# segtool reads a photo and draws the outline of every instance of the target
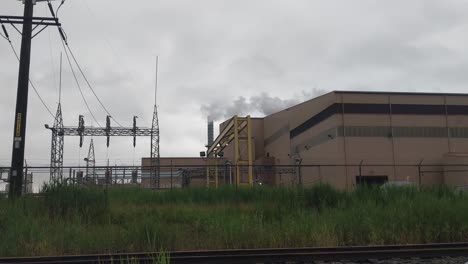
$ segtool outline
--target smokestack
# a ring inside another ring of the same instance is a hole
[[[207,146],[210,147],[212,146],[214,139],[214,122],[212,120],[208,120],[208,142]]]

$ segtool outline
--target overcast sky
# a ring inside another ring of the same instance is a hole
[[[185,0],[146,0],[134,1],[112,0],[67,0],[59,15],[68,36],[70,44],[100,98],[116,119],[124,125],[131,126],[132,115],[138,115],[139,126],[150,126],[153,106],[155,55],[159,56],[159,86],[158,103],[160,112],[161,156],[196,156],[206,143],[206,122],[208,111],[219,120],[233,113],[261,116],[286,106],[331,90],[365,90],[466,92],[468,80],[468,54],[465,50],[468,43],[468,1],[434,0],[394,0],[390,1],[362,0],[291,0],[287,1],[265,0]],[[33,40],[31,78],[49,107],[55,112],[58,100],[58,68],[61,46],[57,31],[52,27]],[[7,42],[0,38],[0,147],[0,165],[10,165],[17,82],[18,64]],[[49,165],[51,133],[42,126],[54,122],[31,89],[29,99],[26,158],[33,165]],[[106,150],[104,139],[95,139],[97,164],[103,164],[109,156],[111,164],[130,164],[149,154],[149,139],[139,138],[134,153],[131,138],[111,138],[111,148]],[[84,114],[87,125],[95,124],[83,103],[65,60],[63,83],[63,108],[65,125],[77,125],[79,114]],[[65,164],[76,165],[86,156],[89,140],[79,152],[78,138],[65,138]],[[82,81],[82,86],[91,108],[101,124],[105,124],[106,114]],[[19,1],[1,0],[0,11],[1,15],[21,15],[23,6]],[[36,16],[47,16],[46,4],[40,3],[35,6]],[[8,26],[15,47],[19,50],[20,40],[14,29]]]

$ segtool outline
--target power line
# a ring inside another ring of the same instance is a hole
[[[18,82],[15,113],[14,117],[15,123],[13,130],[14,131],[11,168],[11,176],[9,180],[9,198],[13,199],[22,195],[23,191],[23,182],[24,168],[27,125],[28,95],[30,79],[31,59],[31,52],[32,38],[42,32],[48,26],[60,26],[58,19],[44,18],[34,17],[34,6],[37,0],[24,0],[24,17],[18,17],[6,16],[0,16],[0,23],[5,22],[12,24],[22,24],[21,40],[22,46],[19,65]],[[40,25],[44,26],[33,35],[34,30]]]
[[[115,58],[115,59],[121,63],[121,66],[123,66],[134,83],[136,83],[136,79],[134,75],[132,70],[128,67],[126,63],[124,63],[121,52],[112,45],[111,41],[109,41],[109,32],[105,31],[105,28],[100,28],[102,38],[103,38],[105,43]],[[89,5],[87,1],[87,0],[82,1],[82,2],[93,19],[95,20],[96,24],[100,25],[101,24],[99,20]]]
[[[101,106],[110,118],[115,121],[118,126],[123,127],[113,116],[104,105],[92,86],[89,81],[84,72],[82,68],[78,62],[75,55],[74,54],[69,45],[66,34],[63,28],[60,25],[59,30],[59,32],[62,38],[62,45],[64,45],[64,49],[68,49],[68,51],[70,54],[77,67],[84,79],[86,83]],[[64,4],[65,0],[62,0],[61,4],[60,5],[54,13],[54,11],[51,3],[50,0],[48,0],[48,4],[51,14],[54,18],[58,18],[58,12],[61,6]],[[67,57],[68,59],[68,55],[67,53]],[[65,47],[66,44],[66,48]]]
[[[132,71],[128,68],[126,63],[123,63],[122,55],[120,54],[119,50],[114,47],[111,42],[108,38],[108,32],[105,31],[105,28],[101,28],[100,30],[102,34],[101,35],[101,36],[104,40],[105,43],[116,60],[116,61],[120,61],[121,65],[125,68],[126,72],[130,78],[133,83],[136,83],[136,79]],[[99,20],[88,3],[87,0],[83,0],[82,2],[86,8],[86,9],[91,16],[97,23],[99,26]]]
[[[60,9],[63,5],[65,1],[66,0],[62,0],[61,4],[59,6],[56,10],[55,12],[58,17],[58,14],[60,10]]]
[[[35,93],[38,97],[42,104],[46,109],[51,116],[52,118],[56,118],[55,117],[49,107],[48,107],[31,80],[30,78],[29,81],[29,82]],[[14,54],[18,61],[20,61],[20,59],[12,43],[9,39],[7,39]]]
[[[75,56],[70,47],[68,43],[66,43],[66,46],[70,54],[78,68],[85,81],[97,100],[106,113],[121,127],[123,127],[110,113],[104,105],[100,99],[95,92],[89,81],[83,71]]]
[[[64,42],[63,38],[61,41],[63,48],[64,48],[68,63],[71,69],[72,73],[82,98],[89,112],[93,119],[98,125],[100,127],[102,127],[98,121],[97,120],[90,108],[88,102],[87,102],[82,90],[72,64],[68,53],[64,43]]]
[[[92,112],[85,98],[82,90],[76,75],[70,59],[70,54],[79,71],[83,77],[88,86],[98,101],[101,106],[110,117],[121,127],[123,126],[112,116],[95,92],[81,67],[76,58],[68,43],[66,33],[60,25],[59,32],[61,36],[61,43],[65,51],[67,59],[73,74],[75,80],[78,86],[81,95],[84,101],[86,106],[93,118],[100,128],[101,126]],[[63,4],[64,4],[65,0],[62,0],[60,5],[54,13],[54,11],[51,3],[48,0],[49,11],[50,9],[51,15],[55,18],[57,18],[58,12]]]
[[[52,46],[51,33],[49,29],[48,33],[48,37],[49,43],[48,41],[49,46],[50,58],[51,66],[53,75],[54,83],[54,88],[57,89],[57,80],[55,70],[54,62],[53,57],[54,59],[53,54]],[[48,10],[46,6],[45,9],[46,7],[46,15]]]
[[[50,115],[54,118],[55,118],[50,109],[46,104],[40,95],[38,91],[35,86],[31,80],[32,79],[28,79],[29,82],[31,86],[35,92],[42,104],[46,109]],[[2,23],[1,26],[4,32],[5,36],[4,36],[0,33],[9,43],[10,46],[14,54],[18,61],[20,61],[20,59],[10,39],[7,31],[4,25]]]

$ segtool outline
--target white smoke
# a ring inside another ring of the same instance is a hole
[[[207,116],[210,121],[215,121],[230,118],[235,115],[244,116],[250,114],[259,114],[264,116],[269,115],[318,96],[319,96],[327,92],[320,89],[315,88],[311,91],[303,91],[301,95],[295,96],[295,98],[289,99],[282,99],[278,97],[273,97],[266,93],[262,93],[258,95],[250,97],[249,100],[241,96],[232,102],[227,104],[225,104],[218,102],[202,105],[201,108],[202,113]]]

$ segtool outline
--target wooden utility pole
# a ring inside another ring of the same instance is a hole
[[[36,2],[45,0],[23,0],[24,6],[24,17],[12,16],[0,16],[0,23],[8,38],[4,23],[15,24],[22,24],[23,26],[21,34],[22,38],[19,69],[17,95],[14,127],[13,136],[13,145],[11,167],[11,171],[9,183],[9,197],[12,198],[21,196],[24,174],[24,159],[26,135],[26,129],[28,98],[31,49],[32,38],[33,38],[48,26],[56,26],[60,27],[58,20],[53,13],[54,18],[33,17],[33,10]],[[38,25],[43,27],[33,36],[33,31]],[[33,29],[33,25],[37,26]],[[50,2],[48,7],[51,7]]]
[[[33,9],[34,5],[33,0],[24,0],[24,19],[22,35],[22,40],[20,58],[16,106],[13,141],[13,145],[11,169],[9,195],[11,197],[21,196],[23,181],[23,170],[25,146],[26,132],[27,108],[28,101],[29,79],[32,35],[32,25]]]

